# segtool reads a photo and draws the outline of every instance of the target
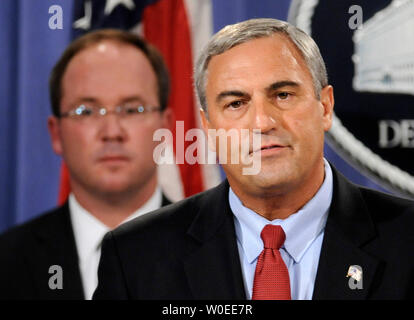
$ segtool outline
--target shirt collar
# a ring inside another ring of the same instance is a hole
[[[132,214],[121,223],[124,223],[149,212],[159,209],[162,205],[162,192],[160,187],[157,187],[155,191],[149,200]]]
[[[79,259],[81,260],[86,259],[95,252],[100,249],[101,243],[104,236],[110,229],[98,219],[80,205],[73,193],[69,194],[69,206],[72,225],[74,232],[75,240],[78,252]],[[149,200],[121,223],[122,224],[148,212],[153,211],[161,207],[162,201],[162,194],[161,189],[158,187]]]
[[[230,187],[229,192],[229,200],[231,209],[235,217],[235,226],[237,239],[240,244],[249,263],[252,263],[259,255],[263,249],[263,243],[260,237],[260,233],[266,224],[280,225],[286,233],[286,239],[284,245],[282,246],[297,264],[301,259],[308,248],[323,230],[325,226],[329,208],[331,203],[333,186],[332,171],[328,162],[324,158],[325,176],[324,181],[315,196],[296,212],[285,219],[277,219],[270,221],[244,206]]]

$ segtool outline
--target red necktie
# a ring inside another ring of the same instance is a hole
[[[262,230],[261,235],[264,245],[264,249],[259,256],[255,271],[255,274],[253,286],[253,300],[291,300],[290,286],[289,273],[279,251],[285,240],[285,234],[281,226],[267,224]]]

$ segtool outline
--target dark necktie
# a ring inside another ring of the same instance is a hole
[[[261,233],[261,237],[265,246],[259,257],[256,267],[253,288],[252,300],[291,300],[290,285],[289,274],[286,266],[282,258],[279,250],[285,240],[285,234],[281,226],[273,225],[268,224],[264,227]]]

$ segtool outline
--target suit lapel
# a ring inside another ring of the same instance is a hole
[[[41,227],[34,230],[36,242],[34,249],[38,252],[39,261],[33,261],[33,279],[36,289],[40,296],[46,299],[84,299],[82,284],[78,262],[78,257],[69,211],[68,202],[65,205],[57,209]],[[63,275],[63,290],[58,289],[52,290],[48,287],[49,279],[53,274],[48,273],[49,269],[51,265],[57,265],[62,267]]]
[[[228,183],[226,181],[217,187],[211,190],[202,198],[198,213],[195,218],[188,231],[188,235],[192,238],[188,245],[188,255],[184,262],[184,266],[189,284],[195,299],[245,299],[245,294],[241,269],[236,240],[233,217],[227,198],[228,192]]]
[[[162,201],[161,206],[163,206],[161,207],[166,206],[172,203],[165,195],[166,194],[162,193]]]
[[[313,299],[367,299],[372,282],[378,268],[379,261],[365,252],[362,247],[375,237],[375,230],[367,208],[358,187],[350,183],[338,172],[333,168],[333,177],[334,175],[333,198],[326,225],[314,290]],[[356,265],[362,267],[362,284],[356,287],[354,280],[347,277],[348,270],[351,265]],[[354,285],[350,286],[351,281]]]

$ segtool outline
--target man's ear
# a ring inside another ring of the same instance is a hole
[[[173,128],[174,116],[171,109],[167,107],[161,114],[162,118],[162,128],[168,129],[170,130]]]
[[[49,116],[47,123],[48,125],[48,129],[50,136],[52,147],[55,153],[59,155],[62,155],[63,148],[62,147],[62,143],[60,129],[60,123],[59,119],[55,116]]]
[[[209,122],[207,111],[205,111],[201,108],[200,107],[200,112],[201,124],[202,128],[205,133],[207,140],[209,149],[214,152],[216,152],[216,142],[215,137],[210,136],[209,133],[209,129],[212,129],[210,121]]]
[[[334,105],[334,99],[333,88],[331,85],[327,85],[321,90],[320,95],[320,102],[323,108],[323,126],[325,131],[327,131],[331,128],[332,124],[333,113]]]
[[[200,115],[202,128],[205,132],[206,136],[208,133],[208,129],[210,128],[210,124],[209,122],[207,113],[201,108],[198,110],[200,111]]]

